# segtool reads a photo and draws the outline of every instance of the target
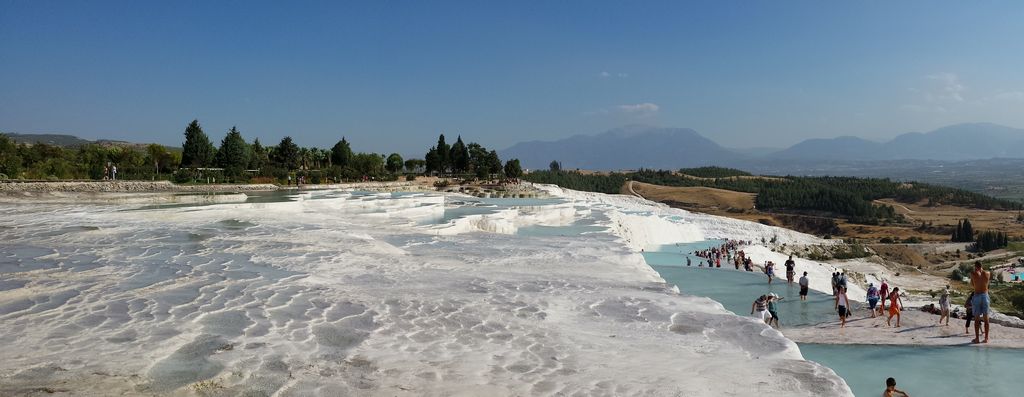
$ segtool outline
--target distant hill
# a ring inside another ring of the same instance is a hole
[[[968,123],[944,127],[927,133],[913,132],[900,135],[889,141],[883,143],[870,141],[855,137],[841,137],[829,139],[808,139],[772,156],[790,160],[876,161],[881,160],[932,160],[957,161],[998,158],[1024,158],[1024,130],[990,123]]]
[[[4,133],[16,143],[31,144],[45,144],[64,147],[73,147],[88,144],[94,142],[70,135],[58,134],[30,134]]]
[[[94,141],[87,140],[76,136],[63,134],[34,134],[2,133],[17,143],[33,145],[36,144],[44,144],[69,148],[73,148],[89,144],[95,144],[103,146],[126,146],[141,149],[149,145],[149,143],[141,143],[102,139]],[[176,147],[164,146],[171,150],[181,151],[181,147]]]
[[[546,169],[552,160],[559,160],[565,169],[617,170],[646,168],[661,169],[673,169],[730,163],[744,156],[720,146],[691,129],[679,128],[665,128],[637,125],[632,125],[614,129],[595,135],[578,135],[555,141],[533,141],[520,143],[500,152],[502,159],[518,158],[525,169]]]
[[[526,169],[546,169],[552,160],[560,161],[564,169],[623,170],[644,168],[657,169],[674,169],[712,165],[761,170],[768,168],[787,173],[795,172],[811,166],[818,168],[839,162],[879,162],[905,160],[961,161],[1000,158],[1024,158],[1024,130],[990,123],[969,123],[949,126],[925,133],[915,132],[902,134],[887,142],[878,142],[852,136],[823,139],[809,139],[782,150],[729,149],[721,146],[690,128],[668,128],[634,125],[617,128],[595,135],[578,135],[559,140],[521,142],[499,153],[502,158],[518,158]]]

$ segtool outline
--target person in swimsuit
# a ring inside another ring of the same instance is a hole
[[[891,321],[894,316],[896,317],[896,327],[900,327],[900,312],[903,307],[901,299],[899,295],[899,288],[895,287],[889,295],[888,299],[890,300],[889,315],[887,321],[887,325],[891,327]]]
[[[772,262],[768,261],[765,265],[765,272],[768,278],[768,284],[771,284],[774,276],[774,265]]]
[[[878,289],[872,284],[874,283],[869,283],[869,287],[867,291],[867,296],[866,296],[871,312],[871,316],[872,318],[876,317],[876,307],[880,297]]]
[[[763,321],[767,323],[769,320],[767,306],[767,295],[763,295],[753,302],[752,307],[751,313],[755,318],[759,318]]]
[[[972,341],[974,343],[988,343],[990,326],[989,313],[990,299],[988,293],[989,284],[991,279],[991,272],[984,270],[980,261],[976,261],[974,270],[971,274],[971,283],[974,288],[974,295],[972,299],[972,308],[975,324],[974,323],[975,337]],[[984,341],[980,340],[980,331],[981,321],[984,321]]]
[[[949,326],[950,308],[950,287],[948,284],[939,299],[940,313],[939,325],[943,325],[943,319],[945,319],[945,326]]]
[[[799,280],[800,290],[799,294],[802,301],[806,301],[809,287],[809,280],[807,276],[808,272],[804,272],[802,277]]]
[[[886,380],[886,388],[883,393],[883,397],[908,397],[910,395],[903,391],[896,388],[896,382],[894,378],[891,377]]]
[[[785,263],[787,282],[790,286],[793,283],[795,275],[795,262],[793,259],[792,255],[790,255],[788,260]]]
[[[839,287],[839,290],[836,296],[835,303],[835,308],[839,315],[841,323],[841,327],[839,328],[844,328],[846,319],[850,315],[849,308],[849,301],[844,287]]]

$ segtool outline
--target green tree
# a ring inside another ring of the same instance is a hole
[[[224,175],[229,178],[235,179],[243,175],[250,161],[250,150],[247,144],[236,127],[232,127],[223,139],[221,145],[216,154],[216,164],[220,167],[224,169]]]
[[[498,174],[502,173],[502,163],[499,157],[497,152],[495,150],[491,150],[488,154],[487,158],[488,170],[489,174]]]
[[[273,151],[271,160],[276,165],[288,171],[291,171],[299,168],[300,164],[300,148],[295,144],[290,136],[285,136]]]
[[[396,173],[400,172],[403,167],[404,159],[397,153],[392,153],[387,157],[386,164],[386,169],[391,173]]]
[[[373,153],[358,153],[353,156],[351,166],[353,169],[361,175],[370,176],[378,176],[384,171],[384,158],[380,155]]]
[[[406,172],[412,173],[417,171],[419,169],[425,167],[425,161],[420,159],[409,159],[404,162]]]
[[[18,153],[17,146],[13,140],[3,134],[0,134],[0,174],[4,175],[8,178],[14,179],[18,178],[22,170],[22,159]]]
[[[182,158],[182,167],[189,167],[194,168],[210,166],[213,162],[215,153],[215,148],[207,136],[203,131],[197,120],[193,120],[187,127],[185,131],[185,141],[183,145]]]
[[[459,135],[455,143],[451,146],[449,158],[450,158],[450,166],[453,172],[458,173],[466,173],[469,169],[470,155],[467,147]]]
[[[167,148],[158,144],[151,144],[147,146],[146,151],[147,155],[145,160],[147,164],[152,164],[155,176],[159,176],[162,170],[169,170],[173,158]]]
[[[425,172],[429,174],[435,172],[441,172],[441,160],[436,148],[432,148],[426,153],[424,161]]]
[[[549,170],[552,172],[560,172],[562,169],[561,163],[556,160],[553,160],[549,165]]]
[[[522,177],[522,169],[520,165],[520,161],[517,159],[510,159],[505,163],[504,170],[505,176],[511,178],[518,178]]]
[[[335,144],[331,150],[331,160],[334,166],[348,167],[353,155],[350,145],[344,137],[340,141]]]
[[[258,138],[256,138],[251,146],[249,164],[247,165],[248,169],[256,170],[260,170],[269,164],[269,157],[267,151],[263,146]]]
[[[436,171],[443,173],[447,172],[452,165],[451,162],[451,148],[447,143],[446,145],[444,134],[440,134],[437,145],[434,149],[437,163]]]

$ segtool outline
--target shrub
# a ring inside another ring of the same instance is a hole
[[[408,181],[414,181],[416,178],[416,176],[412,174],[408,174],[410,175],[406,175],[405,180]]]
[[[888,237],[885,237],[880,240],[880,243],[885,244],[892,244],[896,241],[892,238]]]
[[[966,263],[961,263],[955,268],[951,272],[949,278],[953,280],[960,281],[969,276],[973,270],[973,265]]]

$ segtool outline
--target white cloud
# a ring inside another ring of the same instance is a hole
[[[1024,92],[1020,91],[1008,91],[1006,92],[1001,92],[988,97],[982,99],[982,102],[1011,101],[1024,101]]]
[[[591,111],[587,111],[582,114],[588,116],[597,116],[615,114],[636,117],[647,117],[652,116],[660,110],[660,106],[653,103],[646,102],[644,103],[619,105],[612,108],[603,108]]]
[[[956,74],[947,72],[925,75],[925,79],[929,81],[929,86],[925,93],[925,99],[931,102],[941,102],[946,101],[961,102],[965,101],[962,95],[966,88],[960,81]]]
[[[615,107],[621,112],[632,114],[639,114],[643,115],[652,114],[658,112],[660,108],[657,104],[646,102],[645,103],[631,104],[626,104]]]
[[[599,78],[605,79],[614,77],[617,78],[628,78],[629,74],[628,73],[620,72],[614,73],[606,71],[603,71],[598,74]]]

